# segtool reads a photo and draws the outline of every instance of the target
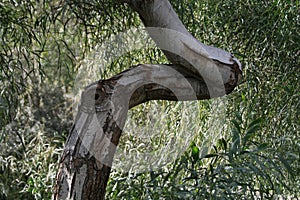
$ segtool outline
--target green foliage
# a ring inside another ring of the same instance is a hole
[[[184,155],[171,165],[164,168],[158,171],[153,171],[145,173],[127,174],[120,174],[116,173],[111,180],[108,189],[108,197],[111,199],[212,199],[252,199],[256,198],[267,199],[276,199],[287,194],[297,194],[297,189],[292,187],[286,180],[286,175],[294,177],[294,172],[287,160],[281,158],[279,152],[275,152],[276,157],[271,158],[266,155],[274,154],[274,150],[265,143],[256,143],[248,137],[250,133],[254,136],[259,134],[260,128],[252,128],[261,126],[262,122],[262,118],[257,118],[247,125],[244,120],[238,119],[232,119],[232,135],[227,139],[223,138],[219,139],[211,152],[203,157],[199,157],[199,147],[193,142]],[[241,127],[245,124],[245,128]]]
[[[193,141],[183,154],[173,162],[157,170],[148,172],[125,172],[114,168],[109,181],[107,195],[108,199],[276,199],[290,199],[300,197],[300,170],[299,155],[300,149],[299,118],[300,114],[299,69],[299,2],[278,0],[265,1],[249,0],[219,1],[215,0],[205,1],[173,0],[171,2],[190,32],[206,44],[213,45],[234,53],[244,64],[244,79],[234,92],[225,98],[228,102],[226,109],[226,118],[222,127],[212,127],[213,122],[212,117],[218,118],[218,113],[210,111],[215,100],[197,103],[198,114],[189,120],[182,121],[182,114],[189,108],[180,103],[161,102],[149,103],[137,107],[128,114],[141,126],[148,126],[152,120],[147,114],[154,113],[153,104],[161,111],[154,124],[159,127],[159,122],[167,121],[148,148],[164,146],[164,139],[171,138],[184,131],[195,131]],[[74,80],[81,62],[96,45],[105,41],[112,35],[140,25],[139,17],[124,5],[115,6],[114,1],[11,1],[5,0],[0,3],[0,92],[0,199],[49,199],[56,172],[57,163],[66,137],[72,122],[70,96]],[[138,63],[151,63],[166,62],[161,52],[156,49],[144,49],[136,52],[131,52],[115,60],[103,74],[104,79]],[[142,140],[138,140],[125,133],[119,146],[140,152],[147,150]],[[222,135],[215,138],[204,135],[210,127],[210,133],[222,132]],[[192,123],[193,129],[183,129]],[[127,133],[137,131],[126,129]]]
[[[62,88],[54,87],[56,88],[46,87],[41,89],[36,86],[32,91],[30,96],[26,97],[30,99],[30,105],[24,101],[20,102],[21,109],[17,112],[17,119],[5,127],[2,133],[3,137],[0,145],[1,149],[0,154],[0,183],[1,199],[49,199],[51,193],[57,167],[58,160],[62,151],[63,144],[66,139],[66,135],[71,126],[72,115],[67,112],[70,106],[70,102],[63,98],[63,93]]]
[[[299,3],[283,1],[178,1],[171,1],[180,17],[194,35],[205,43],[225,49],[234,53],[244,63],[244,80],[234,93],[227,98],[229,102],[227,123],[233,125],[225,127],[223,136],[216,141],[210,151],[202,157],[203,137],[200,133],[186,154],[171,165],[154,172],[125,174],[116,171],[113,175],[108,188],[108,199],[115,199],[251,199],[255,198],[268,199],[290,199],[299,197],[299,149],[299,66],[299,36],[297,29],[300,20],[298,13]],[[210,114],[202,110],[204,116],[198,119],[193,118],[191,124],[206,121]],[[200,151],[198,161],[197,158],[198,150]],[[168,133],[163,131],[162,135]]]

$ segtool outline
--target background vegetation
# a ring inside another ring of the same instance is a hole
[[[106,194],[108,199],[276,199],[298,199],[300,188],[299,169],[300,135],[299,130],[300,102],[299,81],[300,57],[299,18],[299,1],[269,0],[200,1],[172,0],[174,8],[187,27],[199,40],[234,53],[244,63],[244,80],[231,95],[216,100],[182,103],[156,101],[138,106],[129,113],[130,119],[120,145],[125,152],[129,149],[140,152],[163,146],[164,141],[152,139],[150,144],[144,145],[145,141],[132,137],[136,130],[144,130],[152,126],[160,137],[169,138],[185,132],[195,136],[184,153],[165,166],[151,172],[113,169]],[[0,2],[0,126],[0,199],[49,199],[60,154],[72,123],[72,104],[74,80],[83,63],[95,46],[107,40],[111,35],[142,25],[137,15],[126,6],[116,5],[111,0],[95,1],[74,0],[70,1],[13,1],[5,0]],[[129,53],[113,61],[101,74],[101,78],[107,78],[133,65],[140,63],[167,63],[166,59],[158,49],[152,48]],[[214,121],[220,116],[213,108],[225,99],[227,101],[223,125],[216,125]],[[196,108],[198,112],[191,114],[188,110]],[[156,116],[156,122],[153,122],[152,116]]]

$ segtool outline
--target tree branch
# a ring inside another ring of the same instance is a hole
[[[105,199],[105,190],[111,168],[112,162],[127,115],[128,109],[147,101],[160,99],[177,101],[198,100],[222,96],[231,92],[237,84],[241,74],[241,65],[231,54],[216,48],[204,45],[193,37],[185,28],[167,0],[117,0],[128,4],[139,13],[150,35],[173,64],[167,65],[144,64],[127,70],[106,80],[102,80],[88,86],[82,94],[81,101],[75,123],[66,143],[58,172],[53,199]]]
[[[181,68],[175,65],[140,65],[114,76],[107,80],[101,80],[88,86],[82,94],[81,102],[74,126],[66,143],[60,165],[53,199],[104,199],[106,185],[108,180],[113,158],[124,126],[128,110],[137,105],[150,100],[168,100],[181,101],[207,99],[210,98],[210,93],[205,83],[187,74],[183,74],[174,69]],[[233,90],[234,85],[227,83],[227,94]]]
[[[192,36],[183,25],[168,0],[128,0],[127,2],[133,10],[139,13],[140,17],[147,28],[146,29],[155,42],[164,52],[167,57],[172,63],[182,67],[182,71],[190,71],[196,78],[204,80],[210,89],[213,85],[217,85],[221,89],[224,83],[228,82],[229,79],[232,79],[230,71],[234,71],[237,77],[237,81],[241,79],[242,67],[239,61],[231,54],[215,47],[205,45]],[[211,92],[211,97],[215,97],[225,95],[224,88],[215,93]],[[237,85],[238,82],[234,83]]]

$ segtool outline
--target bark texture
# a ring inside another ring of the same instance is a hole
[[[241,73],[241,65],[231,54],[217,48],[206,46],[194,38],[185,28],[167,0],[118,0],[128,4],[139,13],[150,35],[159,47],[163,49],[168,58],[173,64],[169,65],[142,64],[131,68],[107,80],[101,80],[88,86],[82,94],[81,101],[76,119],[65,146],[58,172],[53,195],[53,199],[89,199],[94,200],[105,199],[105,190],[112,164],[113,159],[129,109],[137,105],[150,100],[165,100],[182,101],[207,99],[222,96],[231,92],[239,81]]]

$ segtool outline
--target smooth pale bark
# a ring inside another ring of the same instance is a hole
[[[81,101],[73,128],[66,143],[57,176],[53,199],[89,199],[94,200],[105,199],[105,189],[109,176],[113,159],[127,115],[128,109],[144,102],[157,99],[178,101],[207,99],[222,96],[231,92],[237,84],[241,74],[241,65],[231,54],[216,48],[204,45],[187,32],[168,1],[164,0],[118,0],[127,3],[139,13],[144,23],[148,28],[146,29],[159,47],[163,49],[169,60],[175,64],[167,65],[143,64],[129,69],[107,80],[102,80],[88,86],[82,94]]]
[[[124,125],[128,109],[146,101],[159,99],[177,101],[209,99],[210,95],[205,83],[189,75],[185,75],[175,70],[178,66],[173,65],[169,66],[165,65],[140,65],[106,80],[102,80],[87,87],[82,94],[81,103],[79,107],[75,124],[66,143],[61,161],[60,168],[57,177],[57,182],[54,195],[54,199],[104,199],[106,184],[108,180],[113,157]],[[227,93],[231,92],[235,86],[227,87]]]
[[[181,65],[186,70],[190,70],[195,73],[199,73],[202,69],[199,69],[208,67],[199,62],[197,63],[190,63],[196,56],[200,61],[207,59],[214,61],[216,65],[237,68],[242,72],[242,68],[240,63],[232,54],[221,49],[203,44],[190,34],[180,20],[168,0],[119,0],[119,1],[128,3],[133,10],[139,13],[141,19],[147,28],[146,29],[159,47],[163,50],[168,58],[172,63]],[[227,67],[224,71],[219,67],[222,74],[227,71]],[[159,29],[163,29],[159,33]]]

